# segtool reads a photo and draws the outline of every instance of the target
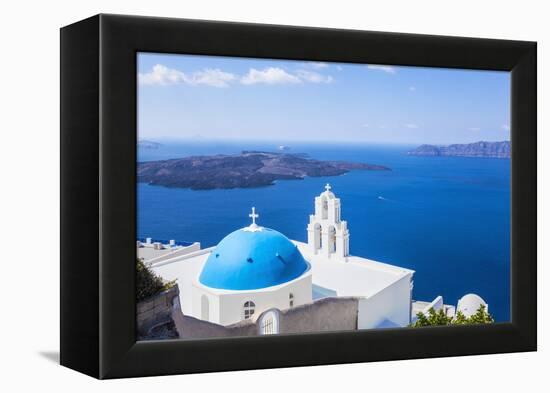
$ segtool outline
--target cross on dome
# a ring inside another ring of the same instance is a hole
[[[260,215],[256,213],[255,207],[252,207],[252,212],[248,215],[251,219],[252,217],[252,223],[247,227],[243,228],[243,230],[251,232],[262,231],[263,228],[260,226],[256,224],[256,218],[260,217],[258,216]]]
[[[328,192],[330,191],[332,187],[331,187],[329,183],[328,182],[325,186],[325,190]]]
[[[252,225],[256,225],[255,219],[259,217],[259,213],[258,215],[255,211],[255,207],[252,207],[252,213],[248,216],[252,218]]]

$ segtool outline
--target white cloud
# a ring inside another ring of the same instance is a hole
[[[468,129],[468,130],[473,131],[479,131],[482,129],[479,127],[471,127],[469,128]]]
[[[510,126],[507,124],[503,124],[501,127],[502,129],[508,131],[510,130]]]
[[[206,69],[202,71],[199,71],[193,74],[191,84],[200,85],[202,84],[214,87],[228,87],[230,82],[237,79],[235,75],[230,73],[225,72],[218,69]]]
[[[412,92],[416,91],[416,87],[414,86],[409,86],[408,90]]]
[[[181,84],[193,86],[197,86],[201,85],[219,88],[224,88],[228,87],[233,83],[240,83],[244,85],[264,84],[268,85],[287,84],[314,83],[331,83],[333,80],[332,76],[312,71],[301,69],[291,73],[277,67],[270,67],[260,70],[252,68],[243,76],[237,75],[217,69],[213,69],[207,68],[189,73],[174,69],[169,68],[161,64],[156,64],[149,73],[138,73],[138,81],[140,85],[163,86],[176,85]]]
[[[419,128],[417,124],[409,123],[404,125],[406,128],[412,129],[416,129]]]
[[[145,85],[168,85],[181,83],[185,83],[187,79],[187,75],[180,71],[168,68],[160,64],[156,64],[153,68],[151,72],[147,73],[138,73],[138,83]]]
[[[343,69],[343,67],[338,65],[337,67],[336,65],[336,69],[339,71],[342,71]]]
[[[292,84],[301,83],[301,80],[297,77],[293,75],[288,73],[284,70],[280,68],[274,67],[269,67],[263,70],[259,70],[251,68],[247,74],[240,79],[240,82],[245,85],[251,85],[260,83],[272,85],[277,84]]]
[[[314,83],[331,83],[333,80],[332,76],[328,75],[324,75],[316,72],[314,72],[303,70],[298,70],[296,73],[297,76],[304,81]]]
[[[396,68],[392,66],[386,65],[374,65],[371,64],[367,65],[367,67],[368,69],[381,71],[390,74],[395,74],[396,72]]]
[[[328,68],[329,66],[327,63],[323,62],[309,62],[304,64],[308,65],[306,66],[316,69],[321,69]]]
[[[215,87],[228,87],[230,82],[236,79],[235,75],[230,73],[224,72],[218,69],[206,69],[189,74],[183,72],[175,69],[171,69],[161,64],[156,64],[150,73],[138,73],[138,82],[143,85],[159,85],[163,86],[180,84],[197,85],[205,85]]]
[[[369,124],[365,123],[366,124],[362,124],[362,127],[367,128],[369,128]]]

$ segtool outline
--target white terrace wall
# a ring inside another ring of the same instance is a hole
[[[407,275],[375,294],[367,298],[360,298],[358,308],[358,329],[369,329],[383,327],[404,327],[410,324],[411,302],[411,294],[410,277]]]
[[[170,252],[148,260],[147,261],[148,264],[157,264],[164,261],[174,258],[183,256],[192,253],[196,252],[201,250],[201,245],[198,241],[188,246],[177,248]]]

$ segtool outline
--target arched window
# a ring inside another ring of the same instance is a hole
[[[251,318],[254,313],[255,309],[255,303],[252,301],[246,301],[244,304],[243,308],[244,314],[244,319],[248,319]]]
[[[322,219],[327,219],[328,217],[328,202],[326,198],[323,198],[322,201]]]
[[[322,245],[322,228],[320,224],[318,223],[317,222],[314,226],[314,246],[316,250],[321,249]]]
[[[289,293],[289,306],[291,309],[294,305],[294,297],[293,293]]]
[[[333,225],[328,228],[328,249],[330,253],[335,253],[336,251],[336,230]]]

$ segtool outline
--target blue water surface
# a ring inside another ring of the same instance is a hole
[[[307,153],[311,158],[344,160],[386,165],[392,171],[353,171],[341,176],[279,181],[273,186],[252,189],[208,190],[197,191],[138,184],[138,236],[201,242],[203,247],[213,246],[229,233],[248,224],[250,208],[254,205],[260,215],[258,224],[278,230],[293,240],[307,241],[306,226],[313,209],[314,197],[324,190],[324,185],[329,182],[342,203],[342,218],[348,221],[350,233],[350,250],[352,254],[401,266],[415,270],[413,298],[421,300],[431,300],[441,294],[447,304],[455,304],[460,297],[469,292],[477,293],[488,302],[490,311],[497,321],[509,321],[510,315],[510,159],[443,157],[416,157],[405,154],[415,146],[303,144],[289,144],[292,153]],[[139,161],[174,158],[203,154],[231,154],[247,149],[276,151],[279,144],[245,143],[169,142],[156,149],[139,149]]]

